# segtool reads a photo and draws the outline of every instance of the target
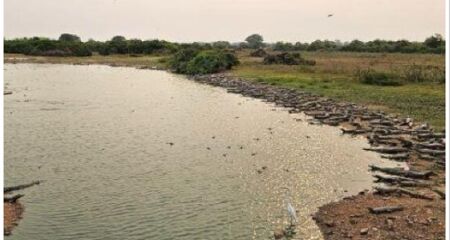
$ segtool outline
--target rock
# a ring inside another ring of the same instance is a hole
[[[364,228],[360,230],[360,234],[363,235],[367,235],[369,231],[369,228]]]

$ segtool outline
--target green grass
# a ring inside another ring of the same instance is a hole
[[[261,64],[259,60],[241,56],[242,65],[231,71],[235,75],[250,80],[303,90],[329,97],[342,101],[347,101],[366,105],[373,109],[380,109],[392,113],[397,113],[403,116],[409,116],[420,122],[428,122],[437,129],[443,129],[445,125],[445,85],[434,83],[407,83],[401,86],[382,86],[362,84],[353,77],[353,69],[360,67],[354,64],[369,65],[366,61],[368,55],[356,54],[340,54],[336,57],[332,53],[328,53],[329,61],[324,57],[324,53],[318,53],[318,66],[291,66],[273,65],[269,66]],[[443,56],[434,55],[380,54],[370,54],[369,59],[378,58],[379,65],[371,64],[376,68],[381,69],[394,68],[398,69],[407,65],[404,61],[433,65],[443,64]],[[340,66],[335,64],[334,71],[330,70],[331,62],[341,62]],[[386,65],[384,58],[389,58],[390,65]],[[309,53],[308,58],[314,59],[314,54]],[[410,58],[416,57],[415,61]]]

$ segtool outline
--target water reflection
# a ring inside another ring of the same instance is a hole
[[[340,135],[339,129],[325,126],[313,126],[293,118],[305,119],[303,115],[292,115],[270,104],[228,93],[222,89],[198,84],[166,72],[102,66],[90,66],[6,64],[5,82],[14,93],[5,97],[5,184],[9,185],[44,179],[44,184],[26,190],[23,200],[26,210],[24,218],[9,239],[266,239],[271,238],[273,229],[287,223],[287,215],[283,201],[288,187],[299,218],[298,239],[317,239],[321,236],[310,216],[318,206],[369,187],[372,179],[367,172],[367,164],[383,162],[375,153],[362,151],[367,141]]]

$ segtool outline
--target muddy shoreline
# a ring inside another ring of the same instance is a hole
[[[445,191],[445,144],[442,139],[446,136],[441,132],[434,132],[429,126],[417,123],[408,118],[403,118],[380,111],[372,111],[366,107],[344,102],[337,102],[331,99],[305,92],[259,83],[237,78],[227,74],[215,74],[209,75],[187,77],[191,80],[201,83],[225,88],[229,92],[260,99],[288,108],[291,113],[303,112],[311,117],[310,124],[321,124],[339,126],[343,129],[343,134],[360,135],[366,136],[373,148],[367,150],[379,152],[384,157],[396,161],[407,162],[410,167],[409,171],[398,169],[397,174],[387,176],[399,176],[406,179],[392,181],[382,180],[381,186],[392,188],[398,188],[391,192],[381,194],[376,191],[362,192],[356,196],[322,206],[313,217],[320,228],[325,239],[387,239],[436,239],[445,238],[445,202],[437,192]],[[369,212],[368,207],[377,207],[390,206],[394,204],[403,206],[404,210],[392,213],[380,214],[373,214]],[[431,172],[425,179],[409,178],[408,171],[420,173]],[[416,192],[428,199],[403,194],[397,189],[401,188]],[[421,234],[414,234],[413,230],[421,231]],[[126,65],[116,65],[106,64],[112,66],[118,66],[131,67]],[[140,69],[145,67],[133,66]],[[373,174],[379,174],[378,170]],[[28,61],[19,61],[25,63]]]

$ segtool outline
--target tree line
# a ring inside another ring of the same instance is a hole
[[[376,39],[376,40],[364,42],[359,40],[352,40],[354,41],[344,43],[338,40],[334,41],[326,40],[316,40],[310,43],[306,43],[298,42],[294,43],[286,42],[280,42],[265,44],[262,36],[258,34],[254,34],[246,38],[246,42],[240,44],[242,48],[269,48],[275,51],[338,51],[361,52],[399,53],[426,53],[445,54],[445,40],[442,35],[438,34],[433,35],[427,38],[422,42],[417,42],[405,40],[396,40],[398,41]]]
[[[354,52],[413,53],[426,53],[445,54],[445,40],[441,35],[436,34],[427,38],[422,42],[416,42],[405,40],[392,41],[388,40],[376,40],[364,42],[359,40],[343,43],[339,41],[317,40],[310,43],[305,43],[299,42],[293,43],[287,42],[265,43],[263,37],[258,34],[253,34],[247,37],[244,42],[236,43],[232,43],[225,41],[219,41],[211,43],[174,43],[162,40],[151,40],[127,39],[122,36],[114,36],[111,40],[105,41],[101,41],[89,40],[83,43],[77,35],[64,33],[57,39],[52,39],[39,37],[23,38],[4,40],[4,53],[18,53],[30,55],[57,56],[91,56],[93,52],[103,55],[116,54],[173,54],[183,49],[190,48],[200,50],[225,49],[252,49],[267,48],[276,51],[347,51]]]

